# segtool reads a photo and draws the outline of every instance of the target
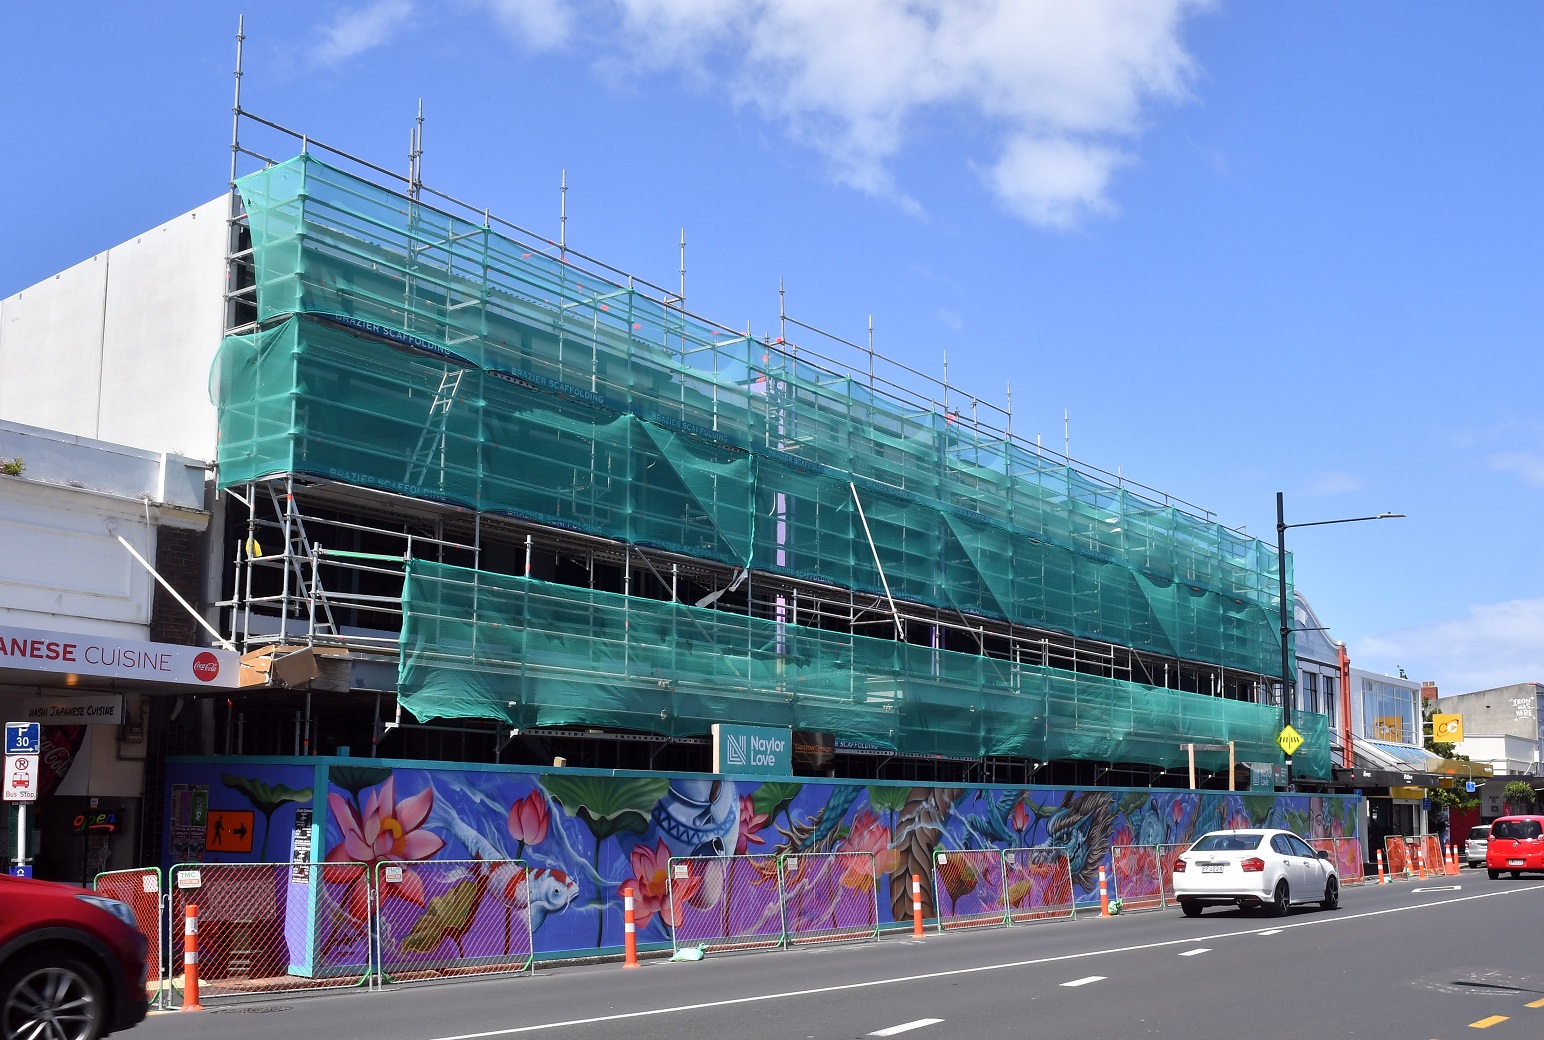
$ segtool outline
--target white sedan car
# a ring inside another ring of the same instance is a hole
[[[1230,904],[1246,909],[1265,907],[1275,916],[1284,916],[1293,903],[1317,902],[1328,911],[1339,906],[1339,878],[1328,852],[1317,852],[1301,838],[1285,830],[1217,830],[1204,835],[1176,859],[1173,872],[1173,889],[1185,916],[1198,916],[1206,905]]]

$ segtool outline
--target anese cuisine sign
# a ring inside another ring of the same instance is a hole
[[[23,629],[0,626],[0,669],[16,669],[53,674],[156,681],[191,685],[234,688],[238,685],[239,659],[235,652],[190,646],[129,640],[81,634]]]

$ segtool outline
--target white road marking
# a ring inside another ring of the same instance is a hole
[[[1106,976],[1095,975],[1059,984],[1064,987],[1078,987],[1105,980]]]
[[[1276,929],[1270,929],[1258,932],[1257,934],[1261,936],[1268,936],[1280,934],[1282,933],[1283,929],[1278,928]]]
[[[1207,952],[1211,952],[1210,948],[1199,948],[1179,953],[1178,955],[1182,957],[1191,957],[1206,953]]]
[[[944,1020],[936,1018],[925,1018],[874,1031],[867,1035],[877,1037],[889,1037],[916,1029],[942,1023]]]
[[[1142,951],[1192,943],[1195,938],[1187,938],[961,968],[790,991],[782,991],[699,1003],[642,1010],[430,1038],[425,1040],[481,1040],[573,1026],[619,1021],[833,993],[1056,963],[1112,954]],[[1330,925],[1391,914],[1440,907],[1477,900],[1544,891],[1544,885],[1528,885],[1431,902],[1352,914],[1327,915],[1287,926],[1293,928]],[[1260,934],[1255,928],[1205,936],[1213,940]]]
[[[1448,886],[1439,886],[1415,888],[1410,890],[1411,894],[1418,893],[1430,892],[1453,891],[1461,890],[1462,885],[1452,885]]]

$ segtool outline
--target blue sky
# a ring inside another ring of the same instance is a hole
[[[556,237],[559,170],[569,170],[569,243],[656,282],[674,284],[679,229],[688,230],[690,307],[729,325],[775,330],[778,277],[786,278],[790,315],[859,340],[872,313],[880,350],[940,375],[947,350],[952,384],[997,402],[1012,381],[1016,428],[1059,445],[1066,408],[1075,456],[1179,495],[1270,539],[1276,490],[1286,492],[1290,522],[1399,510],[1409,519],[1291,532],[1300,586],[1359,665],[1437,680],[1447,692],[1544,677],[1544,558],[1536,546],[1544,508],[1544,431],[1536,345],[1544,306],[1544,150],[1538,134],[1544,67],[1536,58],[1544,11],[1535,5],[1267,4],[1091,0],[1075,5],[979,0],[971,4],[693,0],[367,0],[351,5],[281,2],[248,5],[245,107],[402,170],[416,100],[426,101],[426,181]],[[12,292],[221,193],[227,173],[235,2],[203,1],[152,5],[6,5],[0,12],[0,97],[7,99],[0,181],[0,296]]]

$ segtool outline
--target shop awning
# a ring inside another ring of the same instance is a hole
[[[1433,773],[1421,771],[1377,769],[1360,766],[1353,769],[1338,768],[1334,770],[1334,779],[1337,784],[1357,789],[1375,789],[1405,787],[1438,788],[1449,779]]]
[[[1495,768],[1489,763],[1472,762],[1442,758],[1421,747],[1400,743],[1363,738],[1352,736],[1356,765],[1363,768],[1423,772],[1456,779],[1484,779],[1492,776]]]

